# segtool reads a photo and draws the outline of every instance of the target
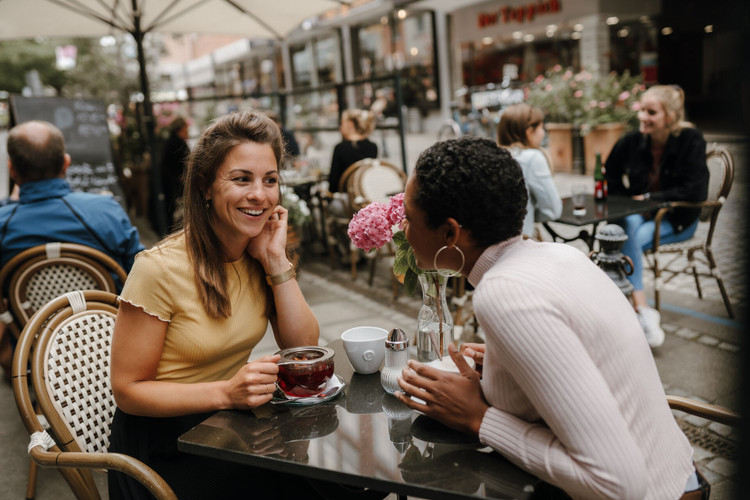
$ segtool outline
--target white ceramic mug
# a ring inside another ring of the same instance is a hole
[[[385,353],[385,340],[388,334],[387,330],[381,328],[369,326],[358,326],[345,331],[341,336],[345,351],[350,362],[355,371],[360,374],[370,374],[379,371],[384,361]]]

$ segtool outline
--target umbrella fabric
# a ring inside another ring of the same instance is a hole
[[[348,0],[119,0],[0,0],[0,39],[30,38],[37,36],[101,36],[121,31],[132,33],[136,32],[136,14],[140,12],[140,32],[145,33],[154,32],[170,34],[202,33],[209,34],[231,34],[254,38],[273,38],[280,39],[306,19],[343,4],[349,4]]]

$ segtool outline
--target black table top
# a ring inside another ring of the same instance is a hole
[[[568,197],[562,199],[563,204],[561,216],[555,222],[578,226],[616,220],[637,213],[645,213],[655,211],[664,206],[666,202],[653,200],[633,200],[632,198],[624,196],[610,196],[602,201],[596,201],[592,194],[587,194],[585,203],[586,209],[586,214],[581,216],[574,215],[572,199]]]
[[[381,388],[379,374],[361,375],[353,372],[339,339],[328,345],[335,350],[335,371],[346,383],[343,391],[332,400],[309,406],[265,405],[252,411],[220,411],[181,436],[178,442],[179,449],[186,452],[278,471],[395,493],[433,499],[478,498],[530,498],[541,481],[512,464],[499,454],[480,444],[476,438],[450,429],[432,419],[411,410]]]

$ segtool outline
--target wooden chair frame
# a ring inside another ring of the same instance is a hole
[[[707,201],[701,202],[670,202],[668,206],[659,210],[654,217],[655,229],[652,248],[646,252],[649,266],[654,274],[655,308],[660,311],[660,294],[664,285],[680,273],[693,275],[699,298],[704,298],[698,277],[708,277],[716,280],[725,306],[730,318],[734,318],[734,312],[722,278],[719,272],[712,250],[712,243],[719,213],[731,189],[734,177],[734,163],[730,153],[722,146],[714,146],[707,152],[707,160],[711,177]],[[665,245],[660,243],[660,224],[667,213],[683,207],[701,208],[699,225],[708,224],[708,230],[705,237],[697,231],[694,236],[685,241]],[[687,256],[687,264],[681,267],[674,267],[681,256]],[[660,262],[660,257],[672,253],[672,258],[665,263]],[[707,272],[698,271],[697,262],[709,267]],[[719,183],[714,176],[721,175]],[[702,252],[702,256],[696,255]]]
[[[113,292],[117,292],[114,275],[124,284],[127,274],[113,258],[98,250],[81,244],[53,242],[32,247],[13,257],[0,271],[0,291],[8,299],[8,305],[0,300],[0,319],[7,324],[15,337],[19,336],[21,330],[37,310],[54,298],[66,292],[78,289],[95,289]]]
[[[71,292],[55,299],[38,311],[27,324],[20,337],[13,363],[13,389],[20,416],[30,435],[29,456],[39,466],[58,468],[78,499],[100,499],[91,469],[117,470],[131,476],[143,484],[157,499],[170,500],[177,498],[167,483],[149,467],[132,457],[106,451],[109,434],[109,426],[115,406],[109,383],[109,349],[114,322],[119,304],[118,295],[102,291],[90,290]],[[27,371],[30,362],[31,380],[39,409],[50,425],[50,434],[40,424],[30,394]]]

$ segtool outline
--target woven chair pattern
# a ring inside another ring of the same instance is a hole
[[[100,311],[93,311],[74,315],[59,328],[48,346],[46,373],[48,393],[66,422],[81,449],[88,452],[106,452],[109,444],[109,429],[116,408],[110,384],[110,342],[115,320],[114,314]]]
[[[706,201],[714,201],[718,200],[725,183],[727,175],[727,167],[723,158],[718,154],[713,154],[709,153],[706,160],[709,173],[709,182]],[[658,250],[663,253],[669,253],[687,251],[691,249],[701,249],[704,245],[706,241],[706,236],[709,229],[708,224],[700,224],[693,236],[683,241],[672,243],[661,243]],[[701,223],[708,222],[716,210],[714,207],[705,207],[701,209],[699,217]]]
[[[25,289],[25,293],[30,307],[24,308],[33,312],[38,310],[51,300],[72,290],[100,289],[100,285],[92,275],[90,271],[76,266],[63,264],[55,264],[44,267],[31,276]]]
[[[355,172],[351,182],[355,196],[365,198],[362,201],[361,206],[374,202],[378,202],[387,203],[390,196],[403,191],[405,184],[405,174],[394,166],[386,162],[380,161],[374,161],[372,165]]]

